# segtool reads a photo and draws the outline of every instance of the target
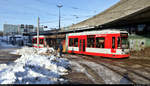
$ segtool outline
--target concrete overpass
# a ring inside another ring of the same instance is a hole
[[[93,16],[93,17],[78,23],[69,27],[68,30],[70,30],[85,29],[83,28],[90,29],[96,27],[108,27],[119,26],[138,23],[149,22],[150,22],[150,0],[120,0],[118,3],[113,6],[109,8],[103,12],[97,15]]]

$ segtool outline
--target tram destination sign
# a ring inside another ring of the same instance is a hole
[[[128,33],[121,33],[120,36],[122,36],[127,37],[128,35]]]
[[[96,37],[102,37],[106,36],[106,34],[97,34]]]
[[[96,36],[94,35],[87,35],[88,38],[94,38]]]

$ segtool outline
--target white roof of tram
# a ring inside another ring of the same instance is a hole
[[[129,33],[127,31],[123,30],[112,30],[108,29],[110,30],[107,29],[107,30],[93,31],[88,31],[76,33],[69,33],[68,36],[72,36],[81,35],[88,35],[101,34],[109,34],[122,33]]]
[[[39,37],[46,37],[44,35],[40,35]],[[37,36],[33,36],[33,38],[37,38]]]

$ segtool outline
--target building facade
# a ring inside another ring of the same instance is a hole
[[[8,24],[4,24],[3,27],[3,35],[6,36],[10,35],[15,34],[18,32],[18,26],[16,25]]]
[[[19,25],[8,24],[4,24],[3,26],[3,30],[4,36],[13,35],[20,35],[27,34],[31,32],[36,32],[37,27],[36,27],[33,25],[27,25],[23,24]],[[38,30],[43,31],[43,27],[39,27],[41,28]]]

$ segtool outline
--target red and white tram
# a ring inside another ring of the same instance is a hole
[[[43,48],[44,46],[44,41],[45,39],[44,38],[46,37],[42,36],[39,36],[39,48]],[[36,49],[38,45],[37,44],[37,36],[33,36],[32,41],[33,48],[34,47],[36,47]]]
[[[57,42],[56,42],[56,35],[49,35],[49,36],[41,35],[39,36],[39,48],[44,48],[44,47],[53,47],[54,48],[56,46],[56,43],[58,42],[59,44],[61,40],[63,40],[64,44],[63,44],[63,47],[64,47],[63,49],[64,49],[63,52],[65,52],[65,40],[64,39],[65,39],[65,35],[64,36],[61,35],[61,37],[59,37],[59,39],[57,40]],[[33,36],[33,38],[32,38],[32,45],[33,45],[33,47],[36,47],[37,48],[38,45],[37,45],[37,36]],[[58,35],[58,36],[60,36]],[[61,38],[61,37],[63,37]]]
[[[129,51],[128,33],[127,31],[115,30],[103,30],[99,31],[91,31],[75,33],[70,33],[63,36],[65,37],[66,35],[66,40],[64,37],[63,40],[64,44],[63,45],[63,52],[73,53],[89,55],[98,56],[114,58],[123,58],[128,57],[130,56]],[[42,48],[47,46],[48,45],[50,47],[54,47],[56,44],[56,40],[55,35],[47,36],[42,35],[44,36],[39,36],[39,47]],[[33,43],[33,47],[37,47],[37,36],[33,36],[32,43]],[[60,37],[62,37],[61,35]]]
[[[91,31],[76,33],[72,33],[66,34],[66,41],[67,51],[70,53],[84,54],[88,55],[99,56],[106,57],[117,58],[121,58],[128,57],[130,56],[129,51],[128,33],[127,31],[115,30],[103,30],[99,31]]]

